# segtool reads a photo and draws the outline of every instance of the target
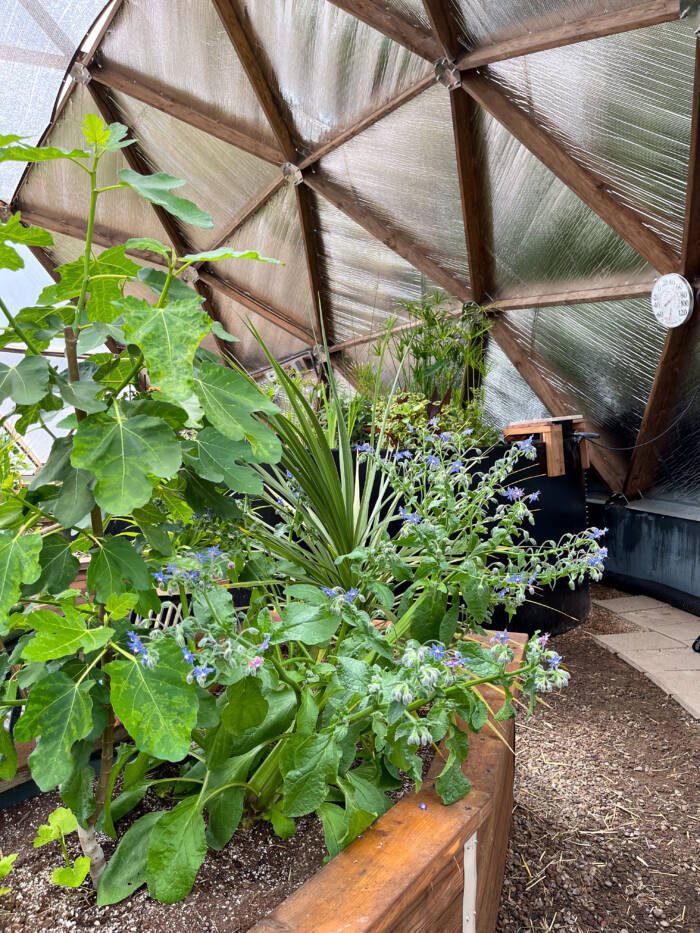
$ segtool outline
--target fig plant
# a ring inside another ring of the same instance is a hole
[[[219,515],[236,515],[230,492],[255,492],[262,486],[253,465],[278,459],[279,440],[256,415],[277,410],[244,376],[201,347],[202,340],[212,333],[225,342],[234,339],[203,310],[201,297],[183,281],[183,273],[194,264],[230,258],[271,262],[254,251],[236,252],[227,248],[181,256],[157,239],[138,237],[99,252],[94,241],[97,204],[122,187],[165,209],[181,223],[212,228],[212,217],[175,192],[185,182],[162,173],[146,175],[123,169],[117,179],[104,177],[104,156],[132,144],[125,126],[88,114],[82,128],[84,143],[73,150],[28,145],[17,135],[0,136],[0,161],[38,162],[67,159],[85,179],[88,208],[83,255],[57,268],[57,281],[44,289],[32,305],[13,313],[0,298],[5,324],[0,335],[0,347],[20,341],[25,351],[15,366],[0,364],[0,400],[20,435],[39,425],[53,437],[48,460],[27,487],[13,480],[9,457],[4,455],[0,515],[0,716],[23,710],[13,729],[17,742],[37,741],[29,759],[32,777],[43,792],[56,788],[75,818],[84,856],[56,873],[56,881],[79,885],[89,870],[96,885],[106,864],[95,828],[104,825],[106,803],[112,790],[116,716],[132,741],[127,747],[172,763],[187,756],[202,689],[188,675],[190,668],[176,644],[162,651],[157,666],[144,665],[129,647],[130,614],[157,611],[161,602],[142,552],[167,558],[171,539],[160,528],[173,511],[209,509]],[[24,265],[18,246],[45,248],[53,244],[49,231],[23,224],[17,213],[0,225],[0,267],[15,271]],[[18,756],[9,732],[0,726],[0,779],[13,777]],[[65,363],[56,365],[43,352],[58,339],[65,348]],[[89,761],[96,744],[102,749],[96,781]],[[57,823],[61,844],[73,822]],[[86,577],[81,576],[81,556],[88,561]],[[151,258],[149,264],[134,260],[133,254]]]

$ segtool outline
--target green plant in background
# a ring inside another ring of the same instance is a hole
[[[116,179],[102,177],[102,157],[129,145],[125,127],[88,114],[83,125],[84,145],[72,150],[28,146],[17,136],[0,136],[0,161],[69,160],[85,177],[88,205],[86,241],[83,256],[58,268],[58,281],[44,289],[34,304],[13,314],[0,299],[0,309],[6,320],[0,344],[20,340],[26,351],[15,367],[0,365],[0,401],[11,400],[17,433],[58,418],[63,434],[55,437],[46,464],[26,489],[19,483],[8,450],[3,451],[2,518],[0,533],[0,636],[15,643],[8,655],[0,641],[0,710],[23,709],[13,731],[17,742],[39,739],[29,759],[33,779],[43,791],[57,788],[76,825],[84,856],[54,874],[57,883],[74,884],[87,864],[96,885],[106,862],[96,834],[97,826],[110,830],[109,803],[112,791],[115,716],[129,734],[128,751],[176,762],[187,757],[202,690],[180,648],[173,643],[163,649],[157,663],[142,664],[129,633],[131,612],[157,612],[161,607],[147,561],[169,557],[173,540],[167,529],[174,521],[189,522],[194,511],[236,516],[230,492],[256,493],[262,485],[252,465],[279,458],[280,442],[256,414],[277,409],[244,378],[198,346],[211,331],[224,340],[233,339],[202,310],[200,297],[181,280],[191,264],[226,259],[264,260],[257,252],[223,249],[182,256],[153,238],[135,238],[97,254],[92,244],[97,202],[124,187],[170,212],[177,220],[206,228],[214,223],[198,206],[174,193],[184,182],[162,173],[146,176],[124,169]],[[37,227],[24,227],[18,214],[0,226],[0,264],[12,270],[24,266],[16,245],[51,246],[51,234]],[[18,762],[12,739],[2,723],[0,730],[0,779],[12,778]],[[52,364],[42,353],[57,336],[65,342],[65,367]],[[157,261],[159,268],[140,266],[126,251],[144,251]],[[90,558],[83,590],[70,588],[78,579],[81,554]],[[128,293],[132,281],[151,288],[152,303]],[[96,742],[102,747],[97,782],[88,761]],[[101,349],[109,336],[122,348],[113,353]],[[167,874],[166,841],[160,854],[162,871]],[[68,824],[57,825],[63,842]]]

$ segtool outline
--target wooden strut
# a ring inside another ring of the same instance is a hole
[[[648,398],[624,485],[624,495],[630,498],[645,494],[655,482],[659,468],[659,458],[668,439],[665,435],[675,415],[684,374],[688,372],[692,353],[700,340],[700,308],[696,307],[689,321],[679,327],[668,331]],[[682,253],[680,271],[691,283],[700,273],[700,36],[696,40],[696,50],[691,129],[691,146],[689,159]]]
[[[299,155],[287,118],[279,99],[263,70],[244,25],[239,17],[232,0],[213,0],[222,23],[250,81],[259,103],[265,114],[282,153],[289,163],[294,164],[298,161]],[[331,319],[325,316],[322,301],[322,279],[320,263],[320,253],[317,247],[316,233],[318,226],[314,204],[310,192],[296,184],[295,193],[314,316],[314,330],[317,342],[321,342],[323,333],[332,335]]]
[[[455,12],[445,0],[423,0],[423,5],[430,21],[432,29],[440,44],[447,60],[452,61],[456,60],[461,49],[458,32],[459,32]]]
[[[431,34],[420,29],[408,22],[385,3],[380,4],[373,0],[329,0],[332,4],[364,22],[417,55],[433,62],[441,57],[442,51],[439,44]]]

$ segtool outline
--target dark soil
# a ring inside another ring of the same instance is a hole
[[[502,933],[561,930],[573,933],[643,933],[667,929],[688,932],[700,930],[700,725],[640,673],[597,644],[590,636],[593,631],[604,634],[631,629],[624,620],[602,608],[595,607],[587,624],[556,639],[556,646],[572,673],[571,686],[541,707],[532,719],[518,723],[514,820],[498,929]],[[597,591],[597,598],[625,594]]]
[[[555,640],[573,674],[570,687],[559,696],[549,696],[532,719],[519,721],[514,824],[498,929],[502,933],[561,930],[573,933],[643,933],[660,930],[699,931],[698,913],[700,802],[698,795],[698,724],[645,678],[592,641],[591,632],[628,631],[629,625],[611,613],[597,607],[587,624]],[[39,930],[99,930],[108,933],[235,933],[249,928],[310,877],[323,864],[323,836],[315,818],[301,819],[296,836],[281,842],[266,823],[238,833],[223,853],[209,853],[190,896],[183,904],[163,905],[151,900],[144,888],[124,903],[98,910],[88,882],[76,891],[55,888],[48,879],[60,860],[59,847],[31,848],[35,829],[61,801],[52,793],[28,800],[0,814],[0,845],[5,853],[20,853],[9,879],[13,891],[0,900],[0,930],[15,933]],[[71,856],[79,854],[76,840],[68,839]]]

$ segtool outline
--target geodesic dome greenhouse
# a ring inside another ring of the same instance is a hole
[[[115,166],[165,172],[187,180],[187,192],[214,216],[213,229],[186,231],[164,213],[124,190],[98,215],[94,242],[105,248],[138,231],[187,250],[232,244],[284,260],[278,268],[230,262],[197,269],[196,284],[210,313],[240,338],[238,359],[253,372],[266,362],[243,322],[250,318],[280,360],[303,358],[325,338],[338,362],[361,361],[373,336],[404,302],[440,288],[457,302],[477,302],[494,313],[486,391],[486,406],[497,421],[581,411],[600,438],[592,449],[592,462],[609,491],[689,503],[697,496],[699,472],[698,315],[676,331],[664,331],[649,313],[649,292],[658,274],[680,272],[692,283],[700,270],[695,4],[674,0],[520,0],[516,3],[452,0],[126,0],[105,5],[97,0],[8,0],[0,45],[2,126],[58,146],[69,145],[88,111],[127,125],[137,144],[110,157]],[[86,220],[79,169],[67,161],[0,170],[0,196],[8,209],[54,232],[54,247],[36,251],[23,279],[28,283],[79,254]]]

